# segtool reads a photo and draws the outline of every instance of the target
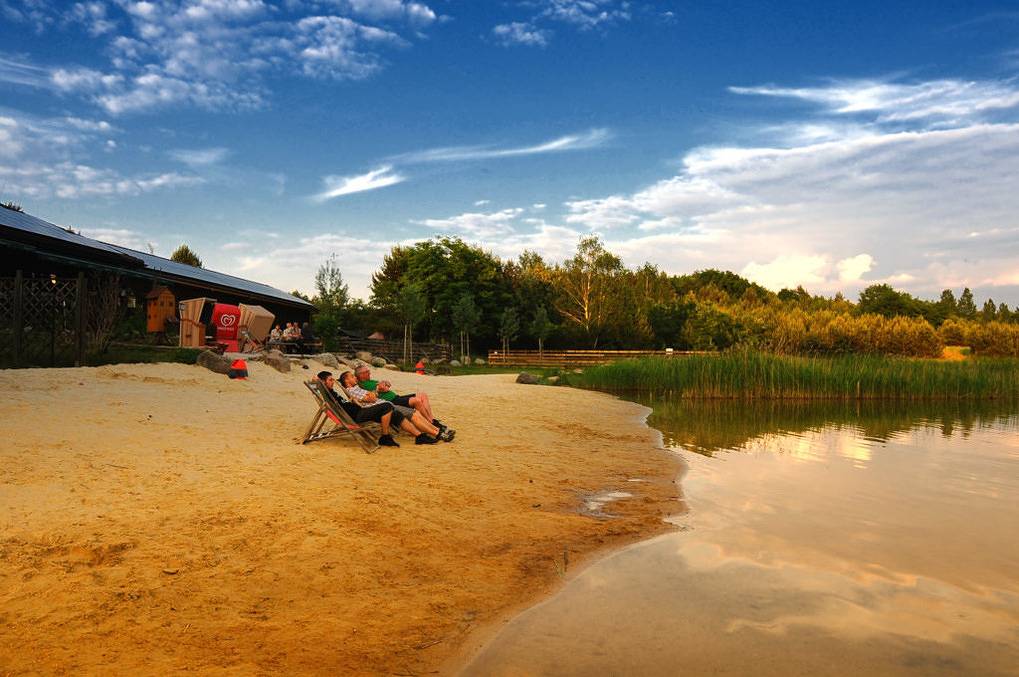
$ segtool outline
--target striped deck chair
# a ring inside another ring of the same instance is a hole
[[[325,386],[317,380],[304,382],[320,406],[302,441],[302,445],[315,441],[348,435],[357,440],[366,453],[372,453],[379,448],[378,439],[381,433],[381,427],[375,422],[356,423],[344,409],[338,405],[326,391]],[[346,399],[344,393],[337,393],[339,397]]]

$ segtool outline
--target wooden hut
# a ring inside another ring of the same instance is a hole
[[[176,319],[177,307],[175,296],[168,287],[159,285],[153,288],[146,296],[147,318],[147,333],[164,333],[167,320]]]

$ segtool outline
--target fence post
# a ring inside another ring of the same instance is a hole
[[[16,270],[13,303],[13,335],[14,367],[20,367],[22,362],[23,334],[23,274],[21,270]]]
[[[86,332],[87,304],[87,283],[84,271],[79,271],[77,279],[76,328],[76,353],[75,366],[80,367],[84,365],[85,361]]]

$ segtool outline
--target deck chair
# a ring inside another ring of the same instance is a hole
[[[379,448],[378,439],[381,433],[381,427],[375,422],[356,423],[343,408],[336,404],[327,392],[325,386],[316,379],[304,383],[318,402],[319,408],[303,439],[302,444],[320,440],[348,435],[354,438],[362,447],[366,453],[372,453]],[[337,393],[341,397],[346,398],[342,393]]]

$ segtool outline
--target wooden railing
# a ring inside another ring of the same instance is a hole
[[[584,366],[604,364],[624,359],[644,357],[676,357],[695,354],[703,354],[702,351],[652,350],[545,350],[540,352],[536,350],[515,350],[505,351],[493,350],[488,352],[488,363],[494,365],[544,366],[550,367],[563,366]]]
[[[383,356],[391,360],[400,360],[403,354],[404,345],[402,340],[364,339],[357,339],[346,337],[341,337],[338,342],[341,351],[352,353],[363,351],[369,352],[376,356]],[[413,342],[411,355],[413,362],[425,355],[429,360],[443,359],[450,360],[452,355],[452,347],[448,344]]]

